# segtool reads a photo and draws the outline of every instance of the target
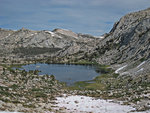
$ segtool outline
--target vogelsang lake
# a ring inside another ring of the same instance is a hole
[[[72,85],[74,83],[78,81],[88,81],[93,79],[97,76],[101,74],[97,72],[96,73],[96,69],[95,66],[87,65],[76,65],[60,64],[50,64],[39,63],[35,64],[31,64],[22,66],[21,70],[22,69],[25,69],[26,71],[33,70],[39,70],[40,72],[39,71],[39,76],[47,74],[50,75],[54,75],[56,79],[62,82],[66,82],[68,85]]]

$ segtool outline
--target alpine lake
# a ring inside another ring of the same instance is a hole
[[[77,82],[81,81],[85,81],[90,83],[95,77],[100,75],[100,72],[96,71],[96,66],[92,65],[81,65],[65,64],[50,64],[40,63],[36,63],[38,64],[33,64],[25,65],[21,66],[20,70],[24,70],[28,71],[33,70],[38,70],[39,72],[39,76],[46,75],[46,74],[49,75],[54,75],[56,79],[60,81],[60,82],[64,82],[68,85],[72,85]]]

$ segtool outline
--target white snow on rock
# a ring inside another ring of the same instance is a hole
[[[103,39],[105,37],[103,36],[94,36],[97,38]]]
[[[136,72],[140,72],[144,70],[142,67],[141,69]]]
[[[31,36],[35,35],[33,34],[29,35]]]
[[[146,63],[146,61],[143,61],[142,63],[137,66],[137,68],[141,67],[142,65]]]
[[[119,75],[128,75],[130,73],[128,72],[124,72]]]
[[[11,34],[8,34],[5,38],[9,37]]]
[[[31,34],[29,35],[31,36],[36,35],[38,33],[33,33]]]
[[[126,65],[124,66],[123,66],[119,68],[114,72],[116,73],[120,73],[118,72],[126,67],[128,66]]]
[[[57,97],[56,104],[57,102],[56,106],[58,106],[60,108],[66,108],[64,112],[79,113],[85,113],[89,112],[96,113],[126,113],[132,110],[134,110],[136,109],[130,106],[125,105],[121,105],[117,103],[113,103],[109,101],[101,99],[96,99],[91,97],[75,95],[76,96],[71,95],[73,96]]]
[[[105,37],[101,36],[99,38],[103,39]]]
[[[46,32],[50,34],[52,35],[50,36],[55,36],[55,34],[53,32],[49,31],[44,31]]]

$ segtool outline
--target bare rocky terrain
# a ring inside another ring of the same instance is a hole
[[[38,100],[35,95],[34,100],[29,105],[24,105],[27,98],[29,101],[29,90],[27,86],[31,86],[31,93],[34,93],[34,83],[40,88],[44,86],[49,87],[48,85],[44,83],[44,78],[40,77],[37,77],[35,73],[29,74],[25,72],[14,71],[10,71],[11,64],[24,64],[40,62],[53,63],[68,63],[87,64],[87,62],[93,64],[101,65],[100,71],[104,74],[100,77],[95,77],[95,83],[91,84],[85,84],[87,85],[84,91],[79,90],[67,91],[67,93],[84,95],[97,97],[108,98],[116,98],[119,100],[123,100],[125,104],[129,104],[133,103],[137,111],[142,111],[150,109],[150,8],[148,9],[131,13],[124,16],[117,22],[114,25],[110,32],[99,37],[95,37],[90,35],[85,34],[75,33],[69,30],[61,29],[56,29],[52,31],[42,30],[44,31],[34,31],[23,28],[17,31],[2,29],[0,29],[0,74],[0,86],[1,96],[0,101],[3,105],[0,110],[6,110],[8,103],[13,103],[9,109],[13,111],[14,106],[25,106],[19,111],[23,111],[27,106],[29,107],[32,103],[32,108],[26,110],[29,111],[36,111],[37,106],[34,106]],[[54,89],[58,90],[62,85],[58,83],[56,85],[54,82]],[[26,97],[20,97],[17,95],[23,95],[24,92],[27,92]],[[24,102],[18,103],[22,98],[24,98]],[[41,106],[41,110],[47,111],[47,108],[42,108]],[[12,88],[17,87],[19,92]],[[46,98],[40,97],[42,98],[40,102],[41,102]],[[31,82],[21,82],[25,80],[29,81]],[[14,98],[10,97],[15,94]],[[57,94],[56,91],[54,91],[54,94]],[[42,82],[35,82],[36,80]],[[20,83],[22,87],[18,86]],[[42,90],[45,96],[45,92]],[[50,101],[52,99],[46,99]],[[63,93],[66,89],[62,91]],[[52,78],[49,79],[52,81]],[[12,100],[16,101],[14,102]]]
[[[120,67],[125,66],[125,67],[118,72],[123,75],[125,74],[136,75],[137,75],[145,73],[145,74],[150,72],[150,68],[149,70],[150,64],[150,59],[149,61],[150,55],[150,25],[149,27],[150,21],[150,13],[149,15],[150,9],[146,9],[146,10],[141,11],[128,14],[122,17],[119,21],[114,24],[114,26],[110,32],[103,40],[99,41],[99,43],[94,52],[92,50],[92,54],[93,58],[94,56],[98,57],[95,59],[101,64],[109,64],[114,65],[115,70],[116,69]],[[140,64],[143,62],[143,63],[141,66]]]
[[[73,54],[79,52],[79,51],[84,52],[90,50],[96,42],[97,38],[89,35],[85,35],[73,33],[72,31],[60,29],[56,29],[53,31],[45,31],[47,30],[39,31],[33,31],[23,28],[21,30],[15,31],[10,30],[0,29],[1,35],[0,42],[1,50],[3,46],[3,49],[7,51],[5,51],[6,52],[10,53],[10,52],[14,53],[16,49],[21,53],[25,52],[23,51],[21,51],[21,49],[26,48],[28,48],[25,50],[32,48],[37,48],[37,52],[36,54],[42,54],[48,52],[50,53],[48,54],[52,54],[54,52],[48,50],[49,49],[53,49],[55,53],[56,52],[59,50],[67,51],[60,55],[62,56],[67,54]],[[44,51],[44,49],[48,49],[46,50],[48,51]],[[38,48],[39,49],[41,50],[38,51]],[[0,51],[5,52],[3,51],[2,50]],[[43,52],[42,50],[43,48]],[[19,54],[18,52],[17,54]],[[29,55],[28,53],[27,55]],[[74,48],[75,47],[77,48]],[[20,48],[20,51],[19,50]]]

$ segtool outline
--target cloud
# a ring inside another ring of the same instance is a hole
[[[49,29],[51,30],[57,28],[62,28],[69,29],[75,32],[87,33],[89,34],[96,35],[100,35],[111,30],[112,27],[114,22],[119,20],[119,18],[127,13],[147,8],[150,6],[150,1],[148,0],[123,0],[125,1],[117,0],[0,0],[0,27],[6,28],[17,29],[24,27],[29,29],[38,30]]]

